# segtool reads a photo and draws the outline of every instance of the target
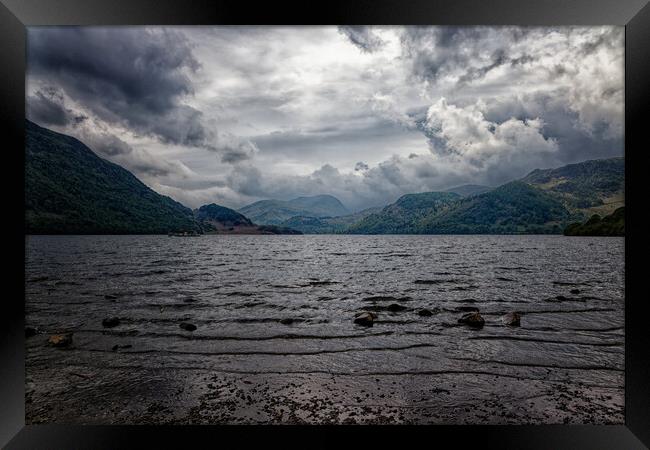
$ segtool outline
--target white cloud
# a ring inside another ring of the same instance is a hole
[[[227,26],[133,30],[114,41],[131,47],[123,53],[110,48],[107,28],[80,31],[42,28],[28,44],[48,50],[29,54],[46,59],[28,66],[28,105],[34,117],[52,123],[57,130],[83,138],[101,154],[129,169],[150,186],[194,208],[210,201],[236,207],[257,199],[328,193],[338,196],[352,208],[384,204],[405,193],[439,189],[465,183],[499,184],[521,176],[533,168],[556,166],[590,158],[623,154],[623,27],[345,27]],[[71,83],[77,72],[84,72],[83,83]],[[104,96],[95,94],[100,86],[110,88]],[[146,73],[155,73],[154,83],[147,83]],[[92,67],[105,67],[103,73],[93,73]],[[160,51],[175,41],[172,52]],[[77,34],[87,37],[88,49]]]
[[[445,98],[441,98],[438,102],[429,108],[427,114],[426,129],[430,134],[433,149],[441,154],[450,154],[467,161],[471,164],[482,167],[490,161],[508,159],[525,155],[557,151],[557,142],[551,138],[545,138],[542,133],[543,121],[538,118],[530,118],[522,120],[511,118],[501,123],[497,123],[486,120],[484,116],[485,104],[481,102],[463,107],[448,104]]]

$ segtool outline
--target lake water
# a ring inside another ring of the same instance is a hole
[[[28,423],[590,423],[624,423],[624,239],[547,236],[212,236],[186,238],[155,236],[26,236],[26,323],[43,331],[26,340],[26,414]],[[481,330],[457,323],[467,307],[477,307],[486,322]],[[73,344],[68,348],[53,348],[46,343],[50,333],[73,331]],[[355,312],[370,308],[379,314],[372,328],[353,324]],[[514,311],[521,313],[521,327],[504,326],[500,317]],[[102,319],[118,316],[119,326],[103,328]],[[407,307],[402,312],[385,311],[390,303]],[[196,331],[186,331],[179,326],[182,321],[196,325]],[[429,318],[417,314],[423,307],[434,312]]]

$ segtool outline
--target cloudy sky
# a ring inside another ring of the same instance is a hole
[[[624,29],[620,27],[573,27],[551,28],[511,27],[217,27],[31,27],[28,32],[27,112],[30,119],[43,126],[75,136],[101,156],[128,169],[155,190],[194,208],[212,202],[235,208],[265,198],[287,199],[302,195],[334,194],[352,210],[386,204],[406,193],[439,190],[467,183],[496,185],[518,178],[531,170],[623,154],[624,56]]]

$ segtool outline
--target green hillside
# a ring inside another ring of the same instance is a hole
[[[203,232],[217,234],[303,234],[299,231],[288,228],[270,225],[256,225],[248,218],[234,210],[229,208],[214,204],[204,205],[194,211],[195,217]]]
[[[515,181],[501,186],[493,190],[477,196],[462,200],[451,208],[426,218],[420,222],[421,233],[442,234],[450,233],[459,234],[484,234],[561,233],[564,227],[571,217],[570,213],[558,199],[543,191],[519,181]]]
[[[330,195],[299,197],[288,201],[272,200],[259,201],[237,211],[215,204],[205,205],[194,212],[168,197],[156,193],[123,168],[99,157],[77,139],[51,131],[26,121],[25,172],[25,233],[30,234],[158,234],[187,231],[233,234],[291,234],[302,233],[401,234],[469,234],[565,233],[571,235],[624,235],[624,158],[615,158],[587,161],[558,168],[534,170],[522,179],[494,188],[477,185],[465,185],[442,192],[428,192],[405,195],[384,208],[373,208],[351,214],[339,200]]]
[[[625,208],[622,207],[617,209],[611,214],[602,218],[596,214],[592,216],[589,220],[584,223],[573,223],[565,227],[564,234],[568,236],[625,236]]]
[[[274,200],[264,200],[256,202],[239,209],[239,212],[247,216],[255,223],[269,225],[278,225],[291,218],[297,216],[320,218],[323,217],[333,217],[346,215],[350,213],[337,198],[330,195],[319,195],[310,197],[299,197],[288,201]]]
[[[368,216],[372,214],[380,212],[382,208],[369,208],[359,212],[342,216],[317,218],[318,217],[295,216],[283,222],[281,226],[289,227],[300,231],[307,234],[334,234],[345,233],[348,227],[358,222]]]
[[[452,192],[460,195],[464,197],[468,197],[481,194],[490,190],[494,188],[482,185],[466,184],[468,185],[463,185],[452,188],[445,190],[445,192]]]
[[[168,197],[158,194],[139,181],[133,174],[119,166],[99,157],[77,139],[45,129],[26,120],[25,175],[25,234],[160,234],[172,231],[198,231],[198,227],[194,220],[192,211]]]
[[[426,192],[415,194],[408,194],[401,197],[394,203],[385,207],[379,212],[368,216],[349,227],[346,232],[356,234],[407,234],[411,233],[418,234],[423,232],[421,222],[427,218],[435,215],[451,207],[462,198],[459,194],[448,192]]]
[[[607,214],[624,205],[625,165],[623,156],[607,159],[591,160],[569,165],[554,169],[538,169],[525,176],[521,181],[549,192],[561,201],[571,211],[579,214],[585,219],[594,213]]]
[[[484,234],[561,233],[569,222],[582,221],[594,213],[607,213],[624,204],[624,158],[611,158],[572,164],[554,169],[535,170],[519,181],[514,181],[495,188],[476,185],[467,185],[445,191],[405,195],[396,202],[348,227],[344,232],[366,234],[403,233],[426,234]],[[450,194],[456,197],[444,197]]]
[[[208,224],[211,222],[217,222],[223,226],[231,227],[236,226],[254,226],[250,219],[232,209],[214,204],[204,205],[193,212],[197,221],[202,224]]]

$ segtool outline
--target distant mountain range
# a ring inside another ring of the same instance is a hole
[[[307,233],[394,234],[560,234],[569,223],[583,221],[595,213],[608,213],[624,204],[624,158],[615,158],[587,161],[554,169],[535,170],[520,180],[514,181],[495,188],[477,185],[465,185],[442,192],[430,192],[403,195],[395,203],[369,213],[360,218],[350,215],[331,219],[316,219],[302,216],[286,220],[283,224]],[[337,228],[330,225],[334,220],[338,223]]]
[[[575,234],[580,234],[580,223],[592,217],[585,225],[593,232],[596,222],[600,222],[600,233],[619,233],[624,229],[623,214],[616,209],[624,206],[624,159],[616,158],[587,161],[554,169],[534,170],[523,178],[494,188],[480,185],[463,185],[441,192],[428,192],[404,195],[395,202],[382,208],[372,208],[351,214],[338,199],[330,195],[299,197],[288,201],[264,200],[245,206],[238,211],[215,204],[204,205],[193,211],[168,197],[156,193],[125,169],[99,157],[77,139],[51,131],[26,120],[25,199],[25,233],[30,234],[161,234],[172,232],[235,234],[286,234],[319,233],[374,234],[475,234],[562,233],[571,222]],[[606,215],[616,211],[614,217],[592,218],[594,214]]]
[[[245,215],[255,222],[260,224],[271,225],[278,225],[293,217],[300,216],[317,218],[343,216],[350,213],[341,202],[335,197],[330,195],[318,195],[310,197],[299,197],[288,201],[274,200],[261,200],[239,209],[239,212]]]

